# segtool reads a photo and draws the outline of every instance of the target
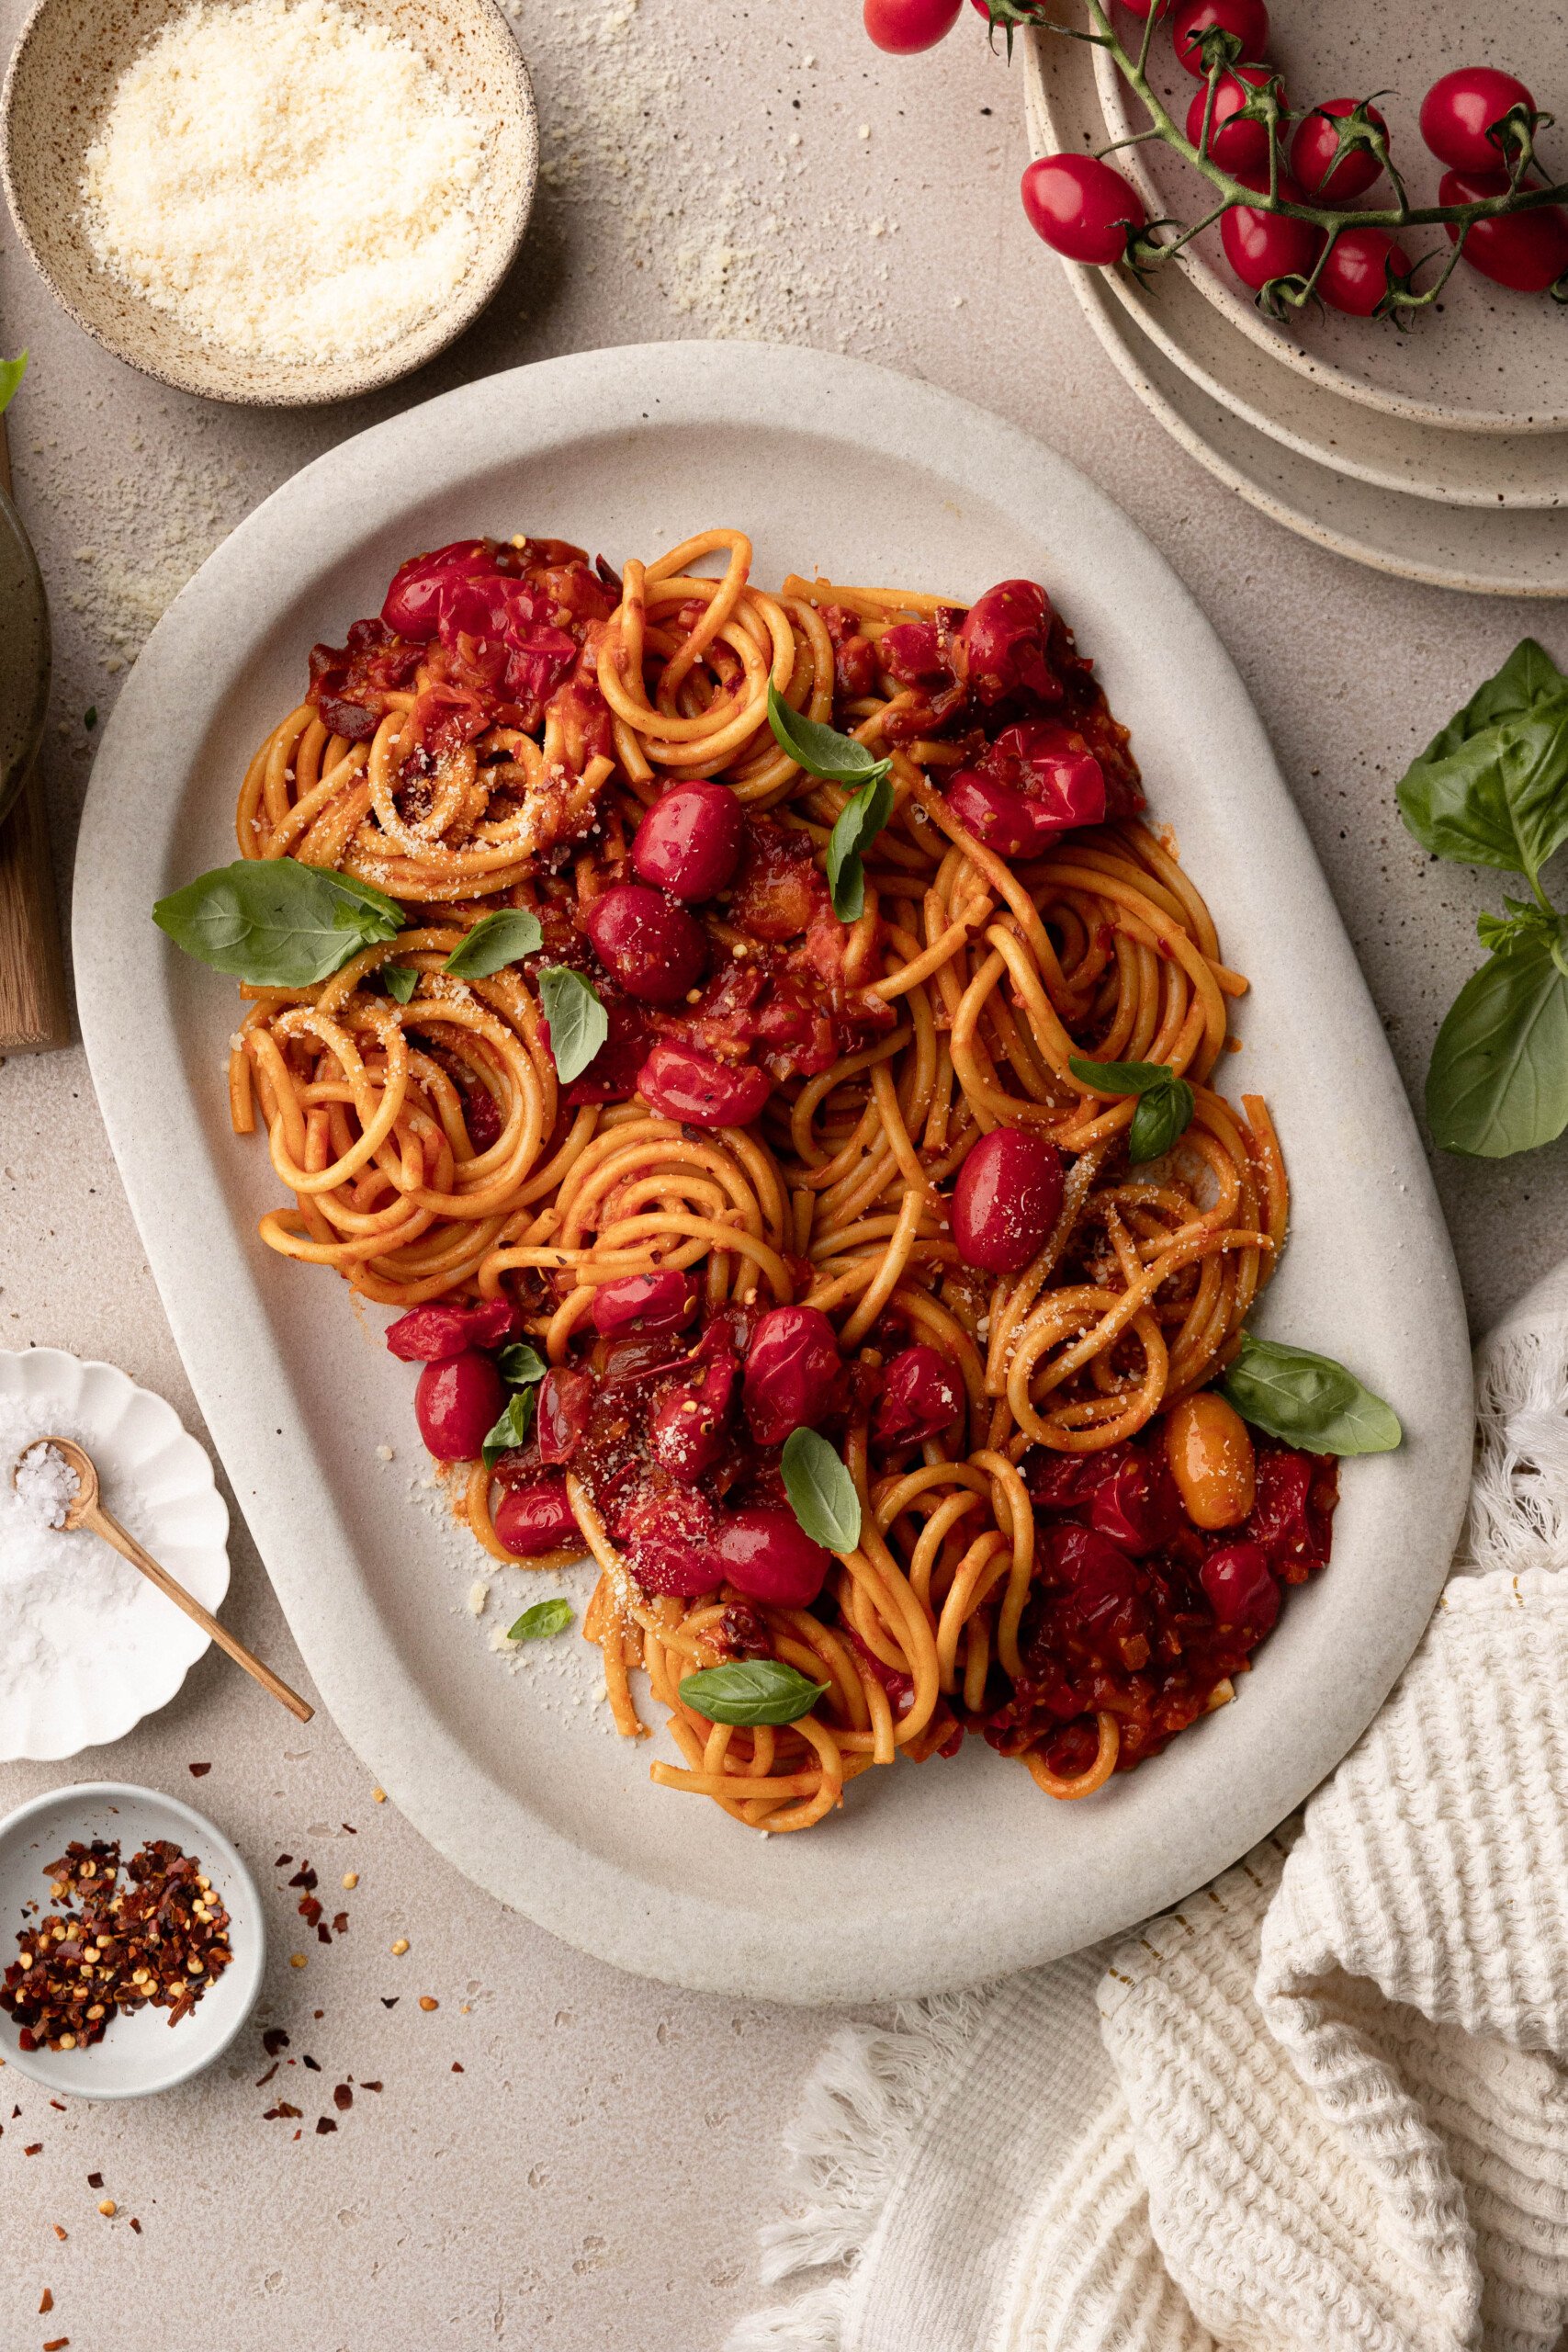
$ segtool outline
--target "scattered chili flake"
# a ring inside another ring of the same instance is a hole
[[[362,2081],[359,2086],[362,2090],[374,2093],[381,2093],[384,2086],[380,2080],[375,2081]]]
[[[323,1923],[317,1925],[316,1929],[317,1938],[321,1943],[330,1945],[332,1940],[331,1928]]]
[[[382,2005],[389,2008],[397,2005],[398,1999],[401,1996],[379,1996],[382,2001]]]
[[[286,2030],[279,2027],[270,2027],[263,2030],[262,2038],[265,2053],[275,2058],[280,2051],[288,2046],[289,2037]]]
[[[349,1918],[347,1913],[341,1911],[333,1916],[332,1926],[334,1932],[340,1937],[347,1932]]]
[[[294,1858],[291,1854],[284,1853],[277,1857],[274,1866],[275,1870],[285,1868],[292,1862]]]
[[[435,1997],[428,1996],[420,1996],[418,2005],[423,2011],[431,2012],[438,2009],[439,2002]]]
[[[465,2070],[459,2062],[452,2062],[451,2071],[461,2075]]]
[[[53,2108],[62,2112],[67,2111],[64,2102],[51,2098],[49,2103]]]
[[[62,2226],[54,2223],[53,2228],[58,2240],[67,2242],[68,2233]]]
[[[288,1882],[289,1886],[314,1890],[318,1883],[318,1875],[306,1862]]]
[[[42,2143],[29,2144],[24,2148],[24,2155],[30,2157],[42,2152]]]
[[[321,2071],[319,2063],[311,2056],[307,2054],[302,2057],[301,2062],[306,2068],[314,2072]]]
[[[53,2308],[53,2298],[51,2290],[47,2287],[43,2290],[39,2308],[39,2315],[45,2315]]]
[[[254,2086],[259,2087],[264,2086],[275,2077],[278,2070],[278,2062],[275,2060],[272,2064],[264,2074],[262,2077],[256,2078]]]
[[[42,2352],[65,2352],[71,2341],[67,2335],[57,2338],[47,2340],[42,2346]]]
[[[344,1822],[339,1826],[348,1834],[356,1836],[357,1832],[354,1826]]]
[[[203,1777],[209,1772],[212,1768],[210,1761],[190,1763],[188,1769],[192,1776],[197,1778]]]
[[[320,2135],[336,2132],[338,2128],[335,2119],[323,2116],[317,2119],[316,2132]]]
[[[196,1860],[168,1840],[151,1840],[122,1869],[118,1843],[72,1844],[62,1858],[45,1866],[53,1908],[17,1933],[21,1958],[6,1966],[0,1985],[0,2007],[16,2018],[23,2050],[86,2048],[100,2041],[112,2016],[151,2005],[170,2010],[171,2026],[184,2017],[230,1964],[229,1914]]]
[[[87,2177],[87,2185],[92,2188],[102,2188],[104,2185],[104,2177],[101,2172],[92,2172]]]
[[[342,2083],[334,2086],[333,2093],[334,2103],[341,2111],[346,2111],[353,2107],[353,2090],[347,2083]]]
[[[138,2234],[141,2234],[141,2225],[139,2219],[133,2216],[130,2220],[129,2225],[131,2231]]]

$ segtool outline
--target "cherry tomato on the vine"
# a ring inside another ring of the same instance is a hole
[[[1387,291],[1389,265],[1399,277],[1408,277],[1411,266],[1407,254],[1388,232],[1375,227],[1357,227],[1345,230],[1335,242],[1318,279],[1317,290],[1327,306],[1358,318],[1373,315]]]
[[[1357,101],[1337,97],[1312,109],[1299,123],[1291,146],[1291,168],[1312,199],[1338,203],[1367,192],[1382,175],[1382,167],[1376,155],[1363,148],[1353,148],[1336,162],[1338,144],[1338,122],[1354,112]],[[1369,121],[1386,136],[1387,123],[1377,108],[1369,105],[1366,111]]]
[[[1269,28],[1269,11],[1263,0],[1179,0],[1172,22],[1172,37],[1178,60],[1188,72],[1201,78],[1206,73],[1201,48],[1201,35],[1214,26],[1235,35],[1241,42],[1241,57],[1250,60],[1261,59],[1266,52]]]
[[[1420,134],[1430,151],[1453,170],[1491,173],[1503,169],[1506,160],[1502,147],[1488,138],[1488,130],[1517,103],[1534,108],[1534,100],[1527,85],[1514,76],[1491,67],[1460,68],[1442,76],[1427,93],[1419,116]]]
[[[1224,253],[1237,277],[1256,292],[1275,277],[1310,275],[1323,240],[1323,232],[1308,222],[1251,206],[1235,206],[1225,211],[1220,223]],[[1277,193],[1281,200],[1299,204],[1307,201],[1298,183],[1287,174],[1280,173]],[[1247,172],[1235,175],[1248,185],[1266,190],[1267,175]]]
[[[1512,290],[1543,292],[1568,272],[1568,209],[1553,205],[1480,220],[1472,223],[1462,248],[1462,259],[1489,279]],[[1442,175],[1438,197],[1441,205],[1465,205],[1506,193],[1509,183],[1506,172],[1464,174],[1454,169]],[[1532,174],[1520,184],[1527,189],[1540,188],[1543,184]],[[1445,223],[1450,242],[1459,242],[1459,225]]]
[[[1146,21],[1150,15],[1162,16],[1168,13],[1172,0],[1121,0],[1128,13]],[[976,0],[976,6],[984,5],[984,0]]]
[[[914,54],[933,47],[950,32],[961,11],[962,0],[863,0],[863,26],[874,45],[892,54]]]
[[[1123,258],[1129,232],[1145,224],[1147,211],[1132,184],[1108,164],[1089,155],[1068,153],[1037,159],[1023,172],[1021,187],[1025,211],[1033,229],[1052,248],[1070,259],[1086,264],[1109,265]]]
[[[1237,119],[1253,91],[1264,87],[1273,76],[1268,65],[1244,64],[1223,73],[1216,81],[1207,152],[1213,162],[1236,174],[1254,167],[1267,169],[1269,143],[1268,125],[1253,119]],[[1208,87],[1206,82],[1194,93],[1186,121],[1187,136],[1195,147],[1201,145],[1204,113],[1208,104]],[[1282,109],[1286,103],[1282,89],[1280,95]]]

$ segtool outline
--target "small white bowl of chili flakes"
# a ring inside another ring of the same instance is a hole
[[[265,1923],[258,1889],[239,1853],[213,1823],[177,1798],[130,1784],[95,1781],[33,1798],[0,1823],[0,2052],[6,2063],[54,2091],[108,2100],[143,2096],[187,2081],[222,2053],[243,2027],[259,1992],[265,1960]]]

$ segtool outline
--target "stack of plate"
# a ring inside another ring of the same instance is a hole
[[[1461,265],[1437,304],[1402,334],[1391,322],[1318,315],[1279,326],[1265,318],[1227,269],[1213,230],[1141,284],[1130,271],[1066,266],[1090,320],[1121,372],[1177,439],[1233,490],[1301,534],[1374,567],[1437,584],[1500,594],[1568,595],[1568,314],[1548,298],[1508,293]],[[1440,167],[1421,147],[1415,124],[1421,91],[1448,66],[1480,62],[1513,66],[1550,106],[1541,75],[1563,72],[1559,45],[1543,41],[1554,9],[1517,9],[1517,55],[1506,58],[1448,24],[1433,56],[1419,57],[1408,38],[1392,56],[1386,13],[1368,18],[1351,0],[1322,0],[1311,10],[1279,8],[1272,58],[1296,107],[1401,83],[1402,93],[1380,100],[1415,203],[1434,201]],[[1034,153],[1099,151],[1142,125],[1141,110],[1104,54],[1081,40],[1034,31],[1023,40],[1030,137]],[[1198,179],[1163,142],[1149,141],[1113,159],[1140,187],[1151,217],[1192,218],[1204,196]],[[1178,66],[1161,29],[1150,78],[1180,120],[1197,84]],[[1430,229],[1408,233],[1412,256],[1442,236]],[[1137,20],[1117,12],[1135,38]]]

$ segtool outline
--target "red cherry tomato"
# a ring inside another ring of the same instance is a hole
[[[1037,159],[1027,167],[1020,183],[1025,211],[1033,229],[1052,248],[1068,259],[1086,264],[1108,265],[1124,257],[1129,230],[1144,226],[1147,210],[1134,187],[1118,172],[1093,156],[1068,153]]]
[[[938,1435],[952,1427],[964,1405],[964,1388],[951,1363],[936,1349],[920,1343],[900,1351],[886,1367],[883,1393],[877,1403],[873,1426],[875,1438],[884,1444],[908,1444]]]
[[[627,993],[642,1001],[661,1004],[678,1002],[701,978],[707,964],[707,939],[694,918],[661,892],[638,884],[614,884],[590,905],[583,922],[596,954]]]
[[[1249,119],[1236,119],[1253,91],[1264,87],[1273,76],[1267,65],[1244,64],[1221,74],[1215,86],[1207,152],[1213,161],[1233,173],[1254,169],[1267,170],[1269,142],[1267,124]],[[1206,84],[1194,94],[1185,124],[1188,138],[1195,147],[1201,147],[1203,118],[1209,102]]]
[[[1348,229],[1337,238],[1325,262],[1316,289],[1329,307],[1353,316],[1370,317],[1376,311],[1387,290],[1389,265],[1399,277],[1408,277],[1411,266],[1406,253],[1386,231],[1370,227]]]
[[[744,807],[728,786],[711,782],[694,782],[667,790],[642,819],[632,845],[632,863],[641,879],[685,901],[710,898],[732,880],[743,844]]]
[[[696,1302],[696,1284],[692,1278],[673,1269],[615,1279],[596,1288],[590,1314],[593,1329],[603,1336],[619,1336],[634,1329],[649,1332],[675,1328],[684,1321]]]
[[[1223,1545],[1206,1557],[1200,1571],[1200,1580],[1222,1626],[1243,1628],[1259,1639],[1271,1628],[1280,1612],[1280,1594],[1261,1546],[1248,1541]]]
[[[1122,0],[1122,4],[1131,15],[1146,21],[1150,15],[1162,16],[1168,13],[1171,0]],[[984,7],[987,0],[974,0],[976,6]]]
[[[756,1326],[747,1355],[743,1388],[745,1411],[758,1444],[781,1446],[795,1429],[816,1423],[830,1407],[842,1365],[834,1327],[819,1309],[788,1305],[770,1310]]]
[[[1478,220],[1472,224],[1461,257],[1483,276],[1515,291],[1541,292],[1552,286],[1568,269],[1568,211],[1556,205]],[[1509,179],[1505,172],[1466,174],[1450,170],[1439,183],[1438,200],[1443,205],[1467,204],[1506,193]],[[1527,188],[1538,188],[1543,184],[1532,174],[1521,184]],[[1459,229],[1450,222],[1447,227],[1450,242],[1458,242]]]
[[[1323,103],[1303,118],[1294,133],[1290,152],[1292,173],[1313,199],[1338,203],[1367,192],[1382,175],[1382,167],[1376,156],[1365,149],[1353,149],[1337,162],[1339,121],[1353,113],[1357,101],[1338,97]],[[1386,135],[1387,124],[1377,107],[1367,107],[1367,119]]]
[[[1180,0],[1172,21],[1172,38],[1178,60],[1190,74],[1201,77],[1206,74],[1200,45],[1203,32],[1216,27],[1235,35],[1241,42],[1241,56],[1247,59],[1261,59],[1266,54],[1269,30],[1269,13],[1263,0]]]
[[[475,1351],[426,1363],[416,1386],[415,1408],[421,1436],[434,1458],[446,1461],[472,1460],[479,1455],[484,1440],[504,1408],[505,1394],[500,1374],[491,1358]]]
[[[1504,169],[1506,160],[1503,148],[1488,137],[1489,130],[1517,103],[1535,108],[1531,93],[1518,78],[1490,67],[1460,68],[1444,75],[1430,87],[1422,104],[1419,123],[1422,137],[1430,151],[1453,170],[1490,173]]]
[[[725,1445],[725,1424],[739,1368],[732,1355],[721,1354],[710,1363],[696,1385],[682,1385],[664,1396],[651,1419],[649,1447],[655,1461],[684,1484],[692,1484],[717,1459]]]
[[[759,1115],[773,1091],[766,1071],[727,1064],[697,1047],[663,1040],[649,1053],[637,1074],[637,1088],[654,1113],[676,1121],[705,1127],[744,1126]]]
[[[721,1521],[715,1548],[728,1581],[750,1598],[781,1608],[806,1608],[816,1600],[833,1566],[833,1555],[805,1533],[788,1508],[762,1506],[737,1510]]]
[[[997,1272],[1016,1272],[1030,1262],[1050,1235],[1061,1209],[1064,1183],[1061,1159],[1053,1146],[1028,1129],[997,1128],[975,1144],[960,1169],[953,1195],[952,1230],[963,1261]]]
[[[1180,1514],[1168,1475],[1163,1476],[1154,1459],[1146,1452],[1130,1450],[1128,1459],[1095,1490],[1089,1513],[1090,1526],[1132,1556],[1140,1556],[1169,1542],[1179,1525]]]
[[[933,47],[950,32],[960,12],[962,0],[863,0],[863,25],[868,35],[877,48],[893,54],[914,54]]]
[[[1257,291],[1277,276],[1310,276],[1324,233],[1310,223],[1249,206],[1236,206],[1224,212],[1221,223],[1222,243],[1228,262],[1242,282]],[[1299,185],[1287,174],[1280,175],[1279,194],[1283,200],[1299,203],[1306,201]],[[1251,173],[1237,173],[1247,186],[1266,187],[1266,178]]]
[[[495,543],[480,538],[457,541],[405,561],[395,573],[384,601],[381,616],[388,629],[412,642],[424,642],[436,636],[447,594],[464,579],[493,575],[495,569]]]
[[[508,1551],[520,1557],[531,1557],[570,1544],[582,1548],[581,1533],[567,1495],[564,1479],[553,1478],[509,1489],[495,1510],[493,1522],[497,1537]]]
[[[500,1297],[467,1306],[431,1303],[410,1311],[389,1326],[384,1336],[389,1351],[404,1362],[429,1362],[452,1357],[472,1348],[495,1348],[513,1336],[522,1319],[513,1305]]]
[[[1036,582],[1009,579],[986,591],[968,610],[956,636],[960,660],[970,694],[987,707],[1020,695],[1053,703],[1062,698],[1064,688],[1050,668],[1046,652],[1052,613],[1044,590]]]

